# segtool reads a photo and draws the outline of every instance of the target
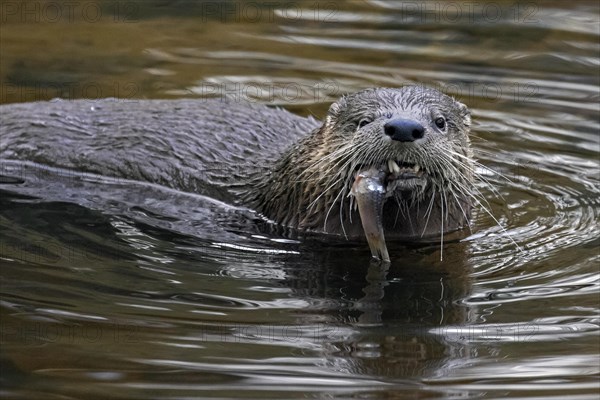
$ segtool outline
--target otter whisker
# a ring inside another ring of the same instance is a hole
[[[324,195],[328,194],[329,190],[331,189],[339,183],[343,178],[344,177],[340,177],[323,190],[321,194],[314,199],[307,207],[307,209],[311,209]],[[331,203],[334,204],[334,203],[335,202]]]
[[[344,190],[341,190],[336,197],[332,202],[326,214],[323,226],[323,230],[326,231],[326,226],[329,215],[331,212],[338,199],[342,195],[343,191]],[[345,238],[347,238],[347,235],[343,224],[342,222],[341,227]]]
[[[516,248],[521,252],[523,251],[521,247],[518,244],[507,231],[491,212],[489,208],[480,201],[479,196],[491,209],[491,206],[487,200],[477,188],[473,188],[477,191],[477,195],[471,192],[463,192],[463,194],[467,195],[477,203],[485,212],[487,214],[494,220],[496,224],[507,236]]]
[[[455,191],[453,190],[450,191],[450,192],[459,208],[464,218],[464,221],[467,222],[467,226],[469,230],[469,231],[472,235],[472,230],[470,224],[468,224],[469,218],[467,215],[467,214],[461,204],[461,203],[456,195]],[[451,188],[454,186],[452,185],[449,187]],[[460,194],[460,189],[459,192]]]
[[[444,211],[444,202],[445,201],[441,200],[441,229],[440,248],[440,261],[444,260],[443,259],[443,246],[444,228],[444,215],[443,217]],[[442,197],[442,192],[440,192],[440,197]]]
[[[349,196],[347,196],[346,193],[348,190],[349,183],[346,183],[343,187],[342,189],[341,196],[339,216],[340,218],[340,224],[345,237],[347,240],[347,236],[344,224],[343,218],[343,214],[344,204],[345,204],[344,199]],[[352,210],[350,208],[348,213],[351,217]]]
[[[352,157],[350,155],[353,148],[352,144],[343,144],[334,151],[323,157],[322,157],[315,161],[302,171],[300,175],[303,175],[310,172],[309,178],[315,175],[319,176],[323,172],[329,172],[333,170],[340,171],[339,165],[344,162],[352,160]],[[338,159],[333,163],[327,162],[331,159]],[[327,170],[323,171],[321,165],[327,166]],[[341,156],[346,155],[346,158]]]
[[[513,183],[513,181],[507,176],[484,165],[474,159],[453,151],[450,151],[450,154],[455,155],[458,157],[466,159],[469,163],[473,164],[473,165],[492,172],[493,173],[501,177],[507,181],[511,183]]]
[[[428,208],[427,207],[426,214],[426,220],[425,225],[421,234],[421,238],[424,235],[428,225],[431,214],[433,210],[433,202],[435,197],[436,191],[434,186],[432,193]]]
[[[333,175],[330,181],[324,184],[328,185],[322,193],[313,200],[307,207],[309,209],[311,208],[325,195],[334,187],[340,184],[340,182],[349,174],[343,174],[343,172],[347,170],[347,166],[352,163],[353,163],[353,159],[347,159],[344,163],[339,169],[338,175]],[[335,204],[335,199],[332,203],[332,205]],[[325,175],[328,176],[328,174]]]
[[[395,227],[398,221],[398,218],[401,211],[402,205],[400,201],[397,197],[398,196],[394,196],[394,200],[396,203],[398,207],[398,209],[396,212],[396,214],[394,222],[394,225]]]

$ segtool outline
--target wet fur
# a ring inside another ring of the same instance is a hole
[[[358,214],[351,210],[351,199],[348,195],[355,170],[360,165],[374,165],[391,159],[418,162],[430,172],[428,184],[396,195],[384,205],[384,224],[387,238],[418,240],[439,237],[441,232],[455,231],[467,225],[472,201],[473,166],[468,134],[470,122],[469,111],[464,105],[434,90],[415,86],[398,89],[371,89],[343,97],[331,106],[324,122],[296,116],[284,110],[220,100],[97,100],[59,101],[6,105],[0,107],[0,159],[19,160],[103,175],[151,182],[181,190],[204,194],[229,202],[250,206],[277,223],[294,228],[355,238],[364,238]],[[427,128],[423,141],[406,144],[395,143],[383,135],[383,124],[390,119],[399,117],[416,119]],[[432,122],[439,113],[447,119],[448,132],[436,132]],[[359,129],[358,123],[367,117],[373,121]]]
[[[384,225],[386,237],[410,240],[430,240],[445,232],[456,231],[468,225],[473,196],[471,192],[474,178],[471,147],[469,138],[470,114],[466,106],[435,90],[416,86],[409,86],[399,89],[371,89],[346,96],[332,105],[322,126],[290,148],[275,165],[268,178],[259,177],[256,183],[258,190],[248,196],[250,203],[273,220],[305,230],[320,231],[360,238],[363,234],[358,214],[351,207],[351,199],[348,195],[357,169],[362,166],[381,165],[390,159],[421,164],[430,174],[426,184],[396,194],[384,205]],[[424,138],[415,142],[403,143],[393,141],[383,133],[384,123],[395,118],[409,118],[419,122],[427,129]],[[439,116],[446,118],[447,128],[444,133],[435,128],[433,121]],[[361,128],[358,124],[365,119],[371,122]]]

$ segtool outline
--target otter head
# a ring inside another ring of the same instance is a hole
[[[347,176],[355,174],[356,170],[372,166],[382,169],[389,173],[387,177],[387,195],[407,199],[421,197],[431,190],[438,189],[453,183],[461,187],[471,180],[472,168],[468,161],[471,155],[469,139],[470,113],[465,105],[433,89],[416,86],[408,86],[400,89],[368,89],[342,98],[330,107],[325,123],[320,133],[329,137],[328,141],[339,143],[339,148],[333,151],[347,161],[345,170],[339,172]]]
[[[359,216],[353,206],[352,188],[362,171],[376,171],[377,179],[369,182],[381,183],[376,193],[384,193],[382,211],[378,214],[387,236],[410,240],[434,236],[463,227],[468,223],[473,170],[469,138],[470,114],[466,106],[450,97],[432,89],[416,86],[408,86],[399,89],[385,88],[369,89],[343,97],[331,106],[321,127],[290,149],[271,172],[259,206],[265,214],[280,223],[304,229],[345,235],[349,237],[365,237]]]

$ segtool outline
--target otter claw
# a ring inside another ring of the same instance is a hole
[[[382,222],[383,205],[385,200],[386,189],[384,180],[385,180],[386,173],[373,167],[362,171],[358,174],[352,186],[351,193],[356,199],[362,224],[373,257],[384,262],[390,262],[390,260],[385,240]]]

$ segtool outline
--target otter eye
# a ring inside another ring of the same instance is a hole
[[[435,125],[440,129],[444,129],[446,125],[446,122],[444,118],[443,117],[439,117],[435,119]]]
[[[358,124],[358,128],[361,128],[371,123],[372,121],[372,120],[368,118],[364,118],[360,120]]]

